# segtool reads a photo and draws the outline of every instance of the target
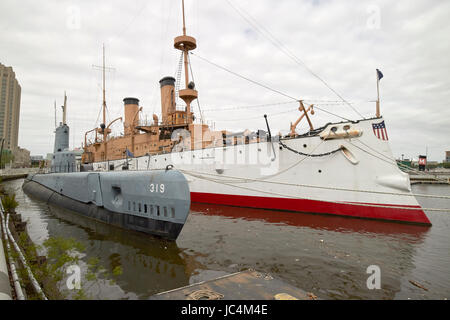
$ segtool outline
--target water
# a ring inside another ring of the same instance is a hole
[[[110,271],[121,265],[123,272],[114,283],[110,283],[109,278],[100,273],[96,283],[84,283],[90,296],[97,299],[145,299],[156,293],[249,268],[268,273],[324,299],[450,299],[450,213],[426,212],[433,224],[431,228],[411,225],[315,215],[193,204],[189,218],[176,243],[161,240],[99,223],[30,198],[21,191],[22,179],[3,183],[7,189],[14,189],[20,205],[17,210],[28,223],[27,227],[32,240],[41,245],[49,236],[75,237],[86,246],[80,266],[83,271],[89,258],[96,257],[100,259],[100,264]],[[367,269],[372,264],[381,268],[381,290],[369,290],[366,285]],[[450,185],[415,185],[412,190],[416,193],[450,195]],[[422,207],[435,208],[450,208],[450,200],[419,199]],[[414,281],[425,287],[427,291],[412,285],[409,281]]]

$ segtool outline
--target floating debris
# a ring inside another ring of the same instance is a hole
[[[420,284],[412,280],[409,280],[410,283],[417,287],[422,289],[426,291],[427,291],[429,290]]]

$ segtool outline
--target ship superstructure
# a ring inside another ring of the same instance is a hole
[[[314,114],[314,107],[298,100],[301,115],[290,127],[290,133],[285,136],[271,134],[268,122],[266,130],[233,133],[226,130],[215,131],[202,122],[194,123],[194,114],[191,109],[191,104],[198,96],[195,85],[189,78],[189,52],[196,48],[196,39],[186,34],[183,0],[183,35],[175,37],[174,48],[183,52],[185,89],[179,90],[179,97],[187,104],[183,110],[176,109],[176,80],[172,77],[165,77],[160,80],[161,96],[161,120],[155,114],[151,123],[139,121],[139,114],[142,110],[136,98],[124,98],[124,135],[119,137],[111,137],[109,127],[119,118],[92,130],[95,134],[94,141],[88,141],[86,132],[84,146],[83,163],[92,165],[95,171],[164,169],[172,166],[185,174],[189,182],[192,202],[197,202],[280,210],[329,214],[425,224],[430,222],[411,192],[409,176],[399,169],[390,149],[385,123],[379,112],[379,100],[375,118],[331,123],[315,129],[309,116]],[[311,130],[304,134],[297,133],[296,126],[305,118]]]

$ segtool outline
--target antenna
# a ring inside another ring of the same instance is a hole
[[[54,114],[55,128],[57,127],[57,117],[56,113],[57,115],[56,104],[56,99],[54,102]]]
[[[66,119],[67,113],[66,114],[67,108],[67,99],[66,92],[64,92],[64,98],[63,113],[63,125],[67,124],[66,123]]]

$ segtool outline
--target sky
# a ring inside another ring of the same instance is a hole
[[[197,39],[197,48],[190,57],[193,75],[205,121],[216,128],[233,131],[265,129],[263,114],[267,114],[272,131],[286,133],[299,115],[297,102],[290,98],[302,99],[319,107],[311,118],[315,127],[343,120],[322,110],[353,120],[375,116],[376,84],[376,68],[380,69],[384,75],[380,82],[381,112],[385,121],[393,153],[396,158],[417,158],[419,154],[428,154],[429,160],[443,161],[445,150],[450,150],[450,22],[450,1],[430,0],[407,1],[261,0],[185,0],[187,33]],[[96,65],[102,65],[102,44],[106,49],[106,79],[107,123],[123,114],[123,97],[137,97],[143,109],[142,119],[152,119],[152,113],[160,114],[159,80],[165,76],[176,76],[181,53],[173,48],[173,38],[182,34],[181,0],[30,1],[2,0],[0,4],[0,63],[12,67],[22,88],[19,145],[31,151],[32,155],[45,155],[53,150],[55,119],[54,101],[57,105],[57,123],[62,119],[61,107],[65,90],[68,97],[68,123],[71,129],[70,147],[80,147],[85,133],[100,124],[102,99],[102,76]],[[269,90],[219,68],[213,63],[274,90]],[[116,122],[112,129],[117,135],[121,130],[121,122]],[[298,132],[307,132],[307,124],[301,122]],[[194,111],[200,119],[198,107],[194,102]]]

